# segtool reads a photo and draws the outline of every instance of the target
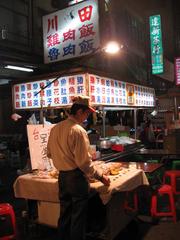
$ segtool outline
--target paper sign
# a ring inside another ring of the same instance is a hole
[[[27,125],[27,131],[29,144],[29,148],[31,160],[31,165],[32,169],[46,170],[50,170],[54,168],[52,161],[52,160],[47,157],[47,144],[51,128],[56,124],[47,125],[43,125],[39,124],[41,125]]]

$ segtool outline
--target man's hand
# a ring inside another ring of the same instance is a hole
[[[104,185],[109,186],[110,185],[110,181],[109,177],[103,174],[101,180],[101,181]]]

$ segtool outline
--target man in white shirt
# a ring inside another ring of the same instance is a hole
[[[52,128],[49,139],[47,149],[48,153],[48,157],[52,158],[54,166],[59,170],[59,186],[60,208],[60,217],[58,222],[59,240],[84,240],[85,238],[87,208],[89,193],[89,188],[88,177],[98,179],[105,185],[109,186],[110,182],[109,178],[93,166],[92,161],[92,157],[90,153],[90,143],[86,131],[81,125],[88,116],[91,113],[95,111],[90,105],[88,97],[83,97],[79,96],[74,98],[69,117]]]

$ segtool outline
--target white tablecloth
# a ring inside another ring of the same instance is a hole
[[[113,193],[118,192],[125,191],[129,191],[134,189],[142,185],[149,185],[149,183],[145,174],[143,171],[138,169],[133,168],[131,169],[124,169],[121,171],[120,171],[119,175],[111,176],[110,177],[111,183],[109,187],[104,186],[101,182],[91,183],[91,188],[97,189],[95,190],[98,192],[99,192],[102,202],[105,204],[109,201]]]
[[[26,175],[19,176],[14,183],[14,187],[15,197],[20,198],[30,199],[51,202],[59,202],[58,191],[58,179],[41,179],[31,174],[24,174]],[[147,185],[149,184],[146,176],[142,170],[133,168],[128,169],[124,169],[120,171],[119,175],[110,176],[111,183],[109,187],[104,186],[101,182],[95,182],[90,184],[90,187],[96,190],[99,194],[101,198],[103,203],[106,204],[111,198],[112,194],[118,191],[128,191],[136,188],[142,185]]]
[[[39,178],[32,174],[26,174],[18,177],[14,183],[14,189],[15,197],[20,198],[22,198],[36,200],[51,202],[59,202],[58,191],[59,190],[58,185],[58,180],[49,178],[50,179],[43,179]]]

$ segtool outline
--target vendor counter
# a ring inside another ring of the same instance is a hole
[[[126,213],[123,206],[124,200],[125,192],[132,190],[142,185],[147,185],[149,184],[145,174],[141,169],[136,169],[133,165],[128,168],[124,168],[120,171],[118,175],[110,176],[111,183],[109,187],[104,186],[101,182],[96,182],[90,183],[90,187],[93,192],[96,192],[100,198],[102,207],[105,209],[105,214],[101,219],[105,219],[105,223],[100,233],[101,238],[111,240],[131,221],[134,215]],[[32,174],[25,174],[17,178],[14,184],[14,190],[16,198],[23,198],[27,200],[36,200],[38,204],[38,223],[56,227],[60,209],[59,205],[58,192],[58,180],[47,177],[47,178],[40,176]],[[98,210],[94,208],[94,218],[97,211]]]
[[[109,150],[111,151],[106,150],[108,151],[103,151],[101,154],[101,155],[100,159],[104,161],[104,162],[117,161],[117,160],[120,161],[124,161],[122,160],[127,158],[130,159],[131,157],[132,156],[144,146],[138,143],[134,144],[130,144],[129,146],[125,146],[127,147],[122,151],[113,151]]]
[[[145,161],[149,159],[158,159],[159,161],[160,162],[166,164],[171,163],[173,160],[178,159],[180,158],[180,151],[179,149],[175,150],[161,149],[149,149],[141,148],[136,151],[135,154],[136,155],[142,156]]]

